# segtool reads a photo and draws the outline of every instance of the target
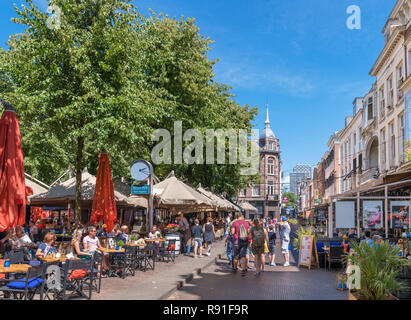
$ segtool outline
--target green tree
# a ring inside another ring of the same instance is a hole
[[[297,199],[295,194],[292,192],[286,192],[281,196],[286,197],[288,197],[289,200],[288,205],[290,207],[295,207],[296,203],[297,203]]]
[[[151,126],[158,121],[158,115],[167,113],[167,102],[163,97],[163,90],[148,86],[145,82],[144,68],[139,65],[140,48],[137,33],[142,25],[137,22],[140,17],[129,0],[107,0],[97,1],[71,0],[55,0],[50,2],[61,9],[61,27],[52,29],[47,26],[48,15],[37,8],[31,0],[27,0],[28,7],[16,8],[18,16],[13,21],[27,26],[25,33],[11,36],[8,44],[9,50],[1,52],[1,78],[5,96],[17,109],[21,117],[26,166],[40,171],[48,178],[57,162],[75,163],[76,175],[76,221],[79,222],[80,208],[81,171],[86,159],[91,156],[95,158],[99,149],[104,147],[110,153],[114,166],[127,168],[132,159],[139,157],[148,157]],[[50,173],[45,173],[48,164]]]
[[[47,182],[51,181],[70,164],[75,164],[76,178],[76,221],[79,222],[80,204],[81,169],[86,165],[93,174],[97,170],[97,152],[103,147],[109,152],[114,175],[129,176],[129,165],[134,159],[143,158],[149,160],[152,147],[151,134],[155,128],[165,128],[173,132],[173,120],[183,121],[183,130],[190,128],[206,129],[222,128],[251,129],[251,122],[258,109],[247,106],[241,107],[234,100],[229,86],[214,81],[213,67],[216,61],[210,61],[207,57],[212,41],[200,35],[193,19],[173,19],[152,13],[148,19],[139,14],[129,0],[50,0],[61,9],[60,28],[49,28],[47,24],[49,16],[34,5],[32,0],[27,0],[27,6],[16,9],[18,17],[12,21],[26,26],[25,33],[10,36],[7,50],[0,49],[0,89],[3,97],[16,107],[21,125],[26,170]],[[172,168],[185,177],[193,184],[200,183],[218,192],[226,191],[231,195],[256,177],[240,176],[239,165],[182,165],[161,165],[155,168],[157,174],[163,178]]]

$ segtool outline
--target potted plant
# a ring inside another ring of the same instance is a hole
[[[130,235],[130,240],[132,243],[133,241],[135,245],[137,241],[136,241],[137,239],[135,238],[137,237],[133,235],[131,237]]]
[[[124,242],[123,240],[119,240],[117,243],[117,246],[122,247],[123,247],[125,243]]]
[[[355,241],[350,244],[354,254],[345,256],[345,260],[350,262],[354,265],[359,266],[361,274],[360,290],[349,290],[349,300],[397,300],[391,293],[397,293],[402,285],[397,280],[397,276],[401,269],[403,262],[398,255],[399,247],[395,245],[391,245],[388,241],[384,241],[375,245],[367,243],[362,243],[360,247]]]
[[[301,227],[299,228],[296,233],[297,237],[293,239],[293,250],[298,251],[300,246],[300,242],[302,235],[315,235],[315,232],[313,227],[309,226],[305,228],[303,227]]]

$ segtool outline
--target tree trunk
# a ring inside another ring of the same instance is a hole
[[[76,183],[75,204],[75,228],[78,228],[80,226],[81,214],[81,192],[82,170],[83,153],[84,145],[84,137],[81,136],[77,138],[77,148],[76,169]]]

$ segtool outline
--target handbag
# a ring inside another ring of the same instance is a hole
[[[264,251],[265,255],[267,253],[269,253],[269,251],[268,247],[267,242],[264,242]]]

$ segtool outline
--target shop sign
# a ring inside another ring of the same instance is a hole
[[[143,185],[139,186],[133,185],[131,187],[131,194],[134,195],[149,194],[149,185]]]

